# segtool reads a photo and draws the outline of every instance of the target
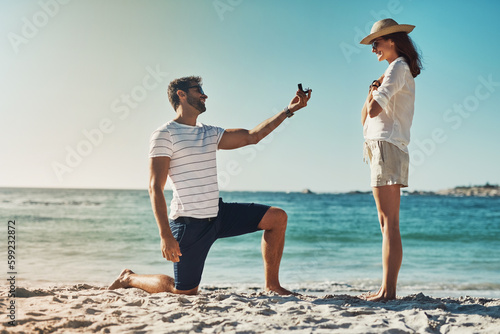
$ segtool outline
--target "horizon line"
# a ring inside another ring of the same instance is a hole
[[[364,190],[359,190],[359,189],[343,191],[314,191],[309,188],[305,188],[301,190],[223,190],[219,189],[220,192],[267,192],[271,193],[275,192],[286,193],[298,193],[307,192],[315,194],[337,194],[360,193],[371,193],[372,189]],[[25,186],[0,186],[0,189],[39,189],[62,190],[115,190],[132,191],[136,190],[141,191],[148,191],[147,187],[143,188],[110,188],[88,187],[57,187]],[[435,190],[421,190],[413,189],[411,192],[435,192],[459,188],[486,187],[498,187],[500,185],[487,183],[480,185],[460,185],[450,188]],[[401,192],[410,192],[406,188],[401,188]],[[165,188],[164,191],[172,191],[172,189]]]

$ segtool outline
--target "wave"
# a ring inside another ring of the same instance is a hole
[[[85,201],[42,201],[28,200],[21,203],[24,205],[31,205],[52,206],[99,206],[103,204],[101,202]]]

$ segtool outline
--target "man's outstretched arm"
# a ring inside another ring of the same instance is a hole
[[[153,210],[158,226],[161,239],[161,249],[163,257],[172,262],[179,262],[179,257],[181,254],[178,242],[174,238],[169,225],[166,201],[164,195],[164,188],[167,180],[170,161],[170,157],[155,157],[150,159],[150,175],[149,194]]]
[[[266,120],[251,130],[241,129],[226,129],[219,143],[218,148],[227,150],[234,149],[253,144],[256,144],[268,135],[282,123],[287,118],[285,111],[281,111],[281,112]],[[293,113],[306,106],[309,99],[310,99],[312,90],[307,93],[307,94],[299,90],[289,104],[288,109]]]

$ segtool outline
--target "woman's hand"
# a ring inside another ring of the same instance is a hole
[[[373,90],[378,90],[378,89],[381,85],[385,77],[385,74],[384,74],[378,79],[373,81],[371,85],[369,87],[369,94],[370,96]]]

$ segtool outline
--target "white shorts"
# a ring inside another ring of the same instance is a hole
[[[364,142],[364,150],[365,160],[369,157],[371,172],[371,187],[376,187],[399,184],[403,187],[408,187],[409,155],[391,143],[384,141],[369,140]]]

